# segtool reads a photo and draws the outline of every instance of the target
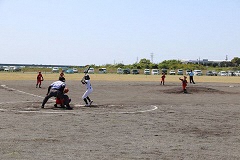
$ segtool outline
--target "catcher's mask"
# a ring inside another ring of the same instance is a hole
[[[65,78],[63,77],[59,77],[59,79],[60,81],[65,82]]]
[[[85,80],[90,80],[90,76],[89,75],[85,75]]]

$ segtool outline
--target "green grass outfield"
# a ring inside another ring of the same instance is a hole
[[[160,82],[161,75],[145,75],[141,74],[137,75],[128,74],[130,75],[122,74],[90,74],[91,80],[94,81],[145,81],[150,81],[155,82],[159,81]],[[240,77],[232,76],[194,76],[194,80],[197,82],[209,82],[228,83],[240,83]],[[0,80],[36,80],[36,78],[38,73],[28,72],[23,73],[21,72],[0,72]],[[67,80],[81,80],[84,75],[83,73],[76,73],[74,74],[65,74],[66,81]],[[47,72],[49,73],[43,73],[44,80],[50,80],[54,81],[58,79],[59,75],[59,73],[51,73]],[[166,77],[165,81],[168,82],[178,82],[181,76],[177,75],[166,75]]]

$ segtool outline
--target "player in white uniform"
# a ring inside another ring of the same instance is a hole
[[[93,89],[90,82],[90,78],[89,75],[85,75],[83,80],[81,81],[83,85],[84,84],[85,85],[87,90],[86,91],[83,95],[82,98],[84,101],[86,105],[84,106],[91,106],[92,102],[93,102],[89,97],[90,94],[92,93]]]

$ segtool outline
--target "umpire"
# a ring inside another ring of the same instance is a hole
[[[55,82],[54,82],[48,87],[48,91],[45,98],[44,99],[42,103],[41,109],[42,108],[44,108],[44,106],[48,100],[49,98],[53,97],[57,97],[59,99],[63,99],[63,95],[64,95],[63,91],[66,85],[65,82],[65,78],[63,77],[59,77],[59,80]]]

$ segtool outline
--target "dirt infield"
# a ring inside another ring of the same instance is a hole
[[[131,159],[162,159],[166,160],[179,159],[194,159],[235,160],[240,159],[240,109],[239,102],[240,84],[236,83],[216,83],[198,82],[194,85],[188,84],[188,94],[183,94],[181,90],[181,82],[167,81],[165,86],[161,86],[158,81],[134,81],[96,80],[92,75],[92,85],[94,90],[90,97],[95,101],[93,107],[83,107],[83,102],[81,97],[85,89],[76,79],[67,80],[67,86],[70,90],[68,94],[72,99],[71,106],[75,109],[71,110],[62,110],[54,108],[54,100],[49,100],[44,109],[40,108],[42,100],[47,91],[47,87],[53,81],[46,79],[43,83],[42,88],[35,88],[36,80],[0,80],[0,90],[1,94],[0,103],[0,139],[1,143],[0,148],[0,159],[52,159],[57,160],[76,159],[91,160],[102,159],[111,160],[116,159],[120,160]]]

